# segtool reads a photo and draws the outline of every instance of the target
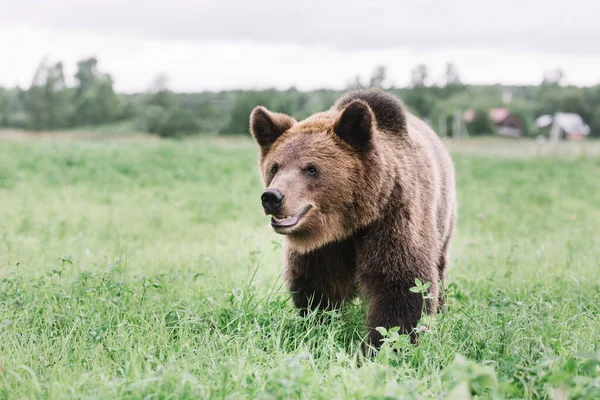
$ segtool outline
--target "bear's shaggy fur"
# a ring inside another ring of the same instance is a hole
[[[417,279],[431,283],[429,290],[433,298],[426,301],[425,310],[430,314],[435,314],[442,303],[440,284],[446,277],[449,247],[456,223],[456,203],[454,169],[450,156],[437,136],[425,123],[408,112],[400,101],[392,95],[378,90],[361,90],[346,93],[330,110],[316,114],[299,123],[287,115],[271,112],[260,106],[254,109],[250,118],[251,132],[260,147],[260,170],[266,189],[280,193],[279,203],[263,203],[266,212],[272,214],[271,224],[276,232],[285,235],[285,276],[295,304],[299,309],[336,307],[359,293],[368,303],[369,344],[379,348],[381,336],[374,328],[399,326],[402,333],[413,334],[423,309],[423,295],[409,291]]]

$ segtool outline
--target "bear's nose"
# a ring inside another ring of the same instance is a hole
[[[262,204],[267,213],[267,214],[271,214],[277,210],[283,202],[284,197],[279,190],[275,189],[269,189],[264,191],[261,197]]]

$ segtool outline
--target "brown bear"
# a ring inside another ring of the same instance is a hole
[[[330,110],[318,113],[300,122],[286,115],[269,111],[260,105],[255,108],[250,117],[251,132],[260,148],[259,166],[265,187],[261,200],[265,213],[272,216],[271,225],[275,232],[284,235],[285,277],[295,305],[301,309],[337,307],[359,293],[368,304],[368,344],[378,349],[382,337],[375,327],[401,327],[401,332],[412,336],[423,311],[434,315],[442,303],[440,286],[446,275],[449,247],[456,223],[456,203],[454,168],[450,156],[437,136],[425,123],[408,112],[401,101],[387,92],[372,89],[348,92]],[[417,278],[423,282],[430,282],[429,297],[423,309],[423,294],[410,292]]]

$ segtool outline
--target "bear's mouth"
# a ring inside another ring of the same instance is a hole
[[[300,212],[293,216],[282,218],[278,218],[274,216],[271,219],[271,225],[274,229],[278,229],[289,228],[297,225],[300,220],[310,209],[312,205],[306,205]]]

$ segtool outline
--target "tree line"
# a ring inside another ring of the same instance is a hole
[[[300,119],[330,107],[344,91],[325,89],[310,91],[300,91],[293,87],[286,90],[275,89],[188,93],[176,93],[168,89],[168,77],[159,75],[146,93],[128,94],[116,93],[111,75],[100,70],[98,59],[91,57],[78,62],[72,86],[67,85],[62,62],[53,63],[43,60],[37,68],[29,88],[0,88],[0,127],[6,127],[40,131],[55,130],[119,123],[132,123],[132,128],[166,137],[172,137],[198,133],[236,134],[248,132],[248,117],[253,107],[260,104],[274,111],[286,113]],[[533,137],[537,132],[534,122],[536,117],[543,114],[552,114],[557,111],[578,113],[590,125],[593,135],[600,136],[600,84],[592,87],[563,86],[564,74],[559,69],[553,70],[545,76],[540,85],[520,86],[486,85],[470,85],[464,84],[455,65],[448,63],[441,77],[431,77],[426,65],[416,65],[411,72],[411,82],[408,87],[398,88],[388,83],[387,70],[382,66],[377,67],[364,83],[358,76],[348,82],[347,89],[370,87],[383,88],[399,96],[412,112],[430,122],[436,130],[453,134],[452,116],[467,109],[474,109],[477,115],[469,128],[470,134],[492,134],[495,129],[486,112],[493,107],[507,107],[524,122],[524,133]]]

